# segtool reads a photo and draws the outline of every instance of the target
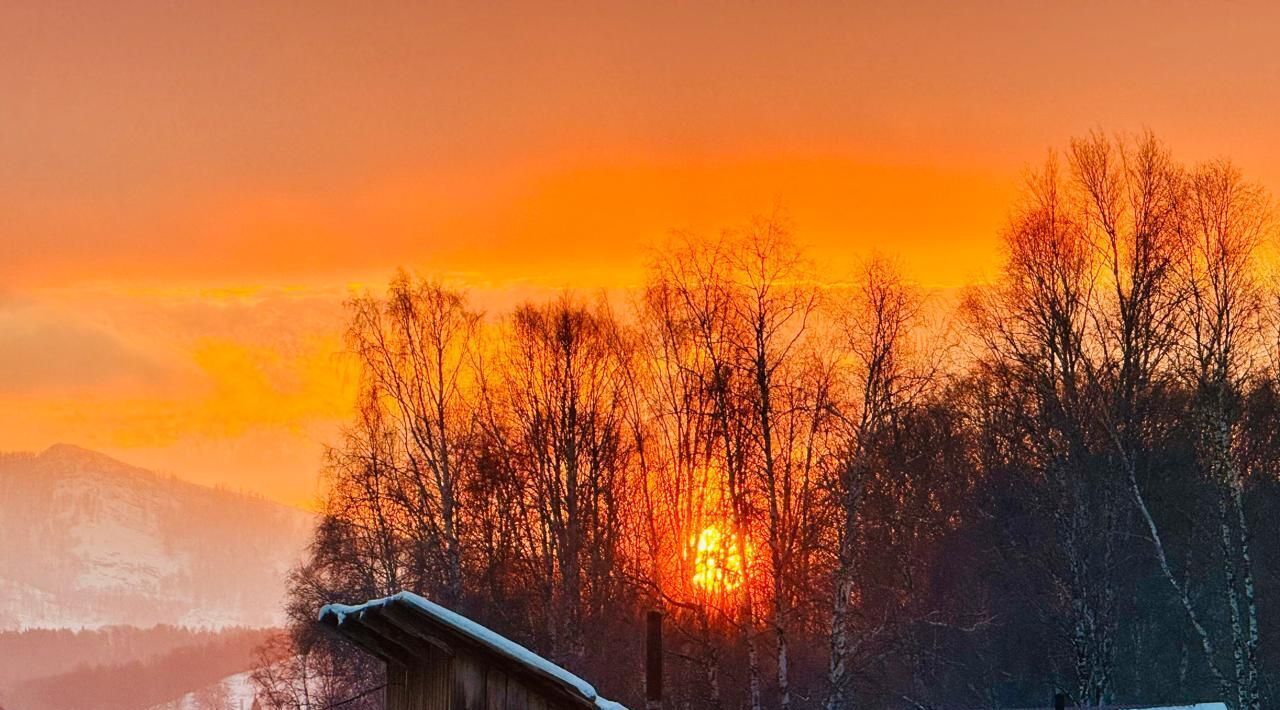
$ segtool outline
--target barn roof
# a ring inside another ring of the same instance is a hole
[[[624,706],[600,696],[591,684],[539,655],[480,624],[411,592],[400,593],[357,605],[330,604],[320,608],[319,619],[383,660],[401,661],[422,655],[418,650],[428,646],[450,654],[457,644],[474,649],[499,665],[510,668],[564,695],[582,707],[600,710],[627,710]]]

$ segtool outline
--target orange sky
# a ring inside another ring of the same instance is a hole
[[[6,3],[0,6],[0,449],[38,449],[60,440],[100,448],[136,463],[301,504],[313,499],[321,444],[332,439],[349,407],[351,378],[338,357],[343,300],[358,284],[380,284],[398,264],[466,283],[492,308],[560,286],[625,287],[636,282],[650,244],[672,228],[708,231],[781,207],[822,264],[838,275],[874,249],[890,252],[923,284],[944,289],[990,273],[998,258],[995,235],[1026,166],[1088,129],[1156,130],[1186,160],[1226,154],[1274,191],[1280,191],[1280,54],[1273,45],[1280,5],[1248,2],[548,3],[315,3]]]

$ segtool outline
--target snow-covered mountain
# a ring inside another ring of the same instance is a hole
[[[60,443],[39,454],[0,454],[0,629],[46,627],[148,626],[159,623],[207,627],[276,625],[281,622],[286,573],[301,555],[313,525],[312,514],[269,501],[161,476],[85,449]]]

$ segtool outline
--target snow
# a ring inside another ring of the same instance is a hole
[[[287,572],[303,553],[315,521],[311,514],[259,499],[200,486],[155,474],[86,450],[58,444],[39,454],[0,454],[0,564],[0,629],[47,628],[87,629],[113,625],[147,626],[163,624],[208,628],[280,626],[283,622]]]
[[[411,605],[436,621],[475,641],[497,653],[541,672],[576,690],[584,699],[594,702],[599,710],[628,710],[625,706],[599,696],[594,687],[581,678],[524,647],[489,629],[467,618],[411,592],[406,591],[357,605],[330,604],[321,608],[319,615],[321,619],[332,614],[340,626],[348,616],[358,616],[368,609],[380,607],[396,601]]]
[[[201,607],[193,607],[186,610],[178,617],[177,625],[183,627],[194,629],[220,629],[233,628],[243,624],[243,611],[228,604],[216,605],[211,603],[207,606]]]
[[[154,526],[154,512],[143,509],[132,509],[123,501],[107,498],[100,503],[104,508],[91,518],[85,518],[72,527],[70,534],[74,541],[71,553],[83,562],[75,581],[75,591],[124,591],[158,585],[166,578],[178,574],[182,568],[181,561],[165,550],[161,541],[150,528]]]
[[[252,707],[256,694],[256,690],[251,678],[251,672],[241,672],[227,677],[206,687],[187,693],[181,697],[153,706],[148,710],[207,710],[208,705],[201,696],[207,693],[219,700],[219,704],[223,707],[239,710],[247,710]]]

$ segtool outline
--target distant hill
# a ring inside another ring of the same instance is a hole
[[[209,630],[194,630],[169,626],[156,626],[143,629],[124,626],[113,626],[90,630],[48,629],[32,629],[21,631],[0,631],[0,659],[22,661],[0,663],[0,705],[5,705],[14,687],[29,681],[68,674],[79,669],[129,664],[147,664],[181,649],[207,646],[225,638],[252,636],[263,638],[272,631],[239,629]]]
[[[304,549],[313,526],[312,514],[259,498],[185,482],[125,464],[103,454],[61,443],[41,453],[0,454],[0,628],[92,628],[111,625],[147,626],[161,624],[211,628],[276,626],[281,623],[286,574]]]
[[[239,700],[247,699],[246,710],[252,705],[252,689],[246,669],[251,668],[254,650],[272,632],[263,630],[225,630],[190,638],[194,643],[163,653],[127,660],[123,657],[106,664],[81,664],[68,671],[17,682],[10,688],[0,688],[0,705],[18,710],[140,710],[156,706],[164,710],[239,710]]]

